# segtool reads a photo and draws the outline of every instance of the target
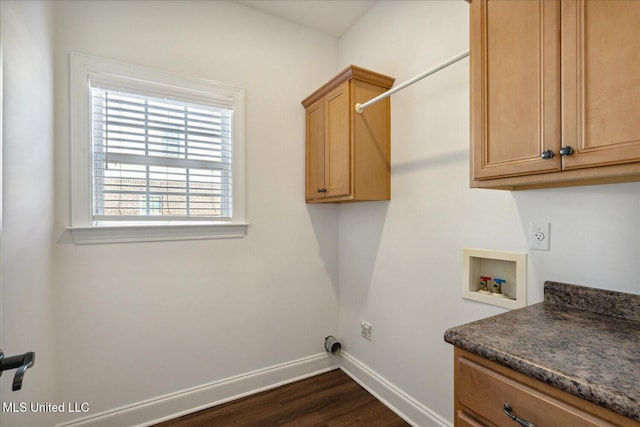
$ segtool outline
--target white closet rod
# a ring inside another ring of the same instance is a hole
[[[419,81],[463,59],[469,56],[469,51],[465,51],[420,74],[387,91],[368,101],[363,104],[358,103],[354,106],[357,113],[362,113],[365,108],[381,100],[386,98],[410,85]]]

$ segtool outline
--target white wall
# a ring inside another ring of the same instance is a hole
[[[7,357],[34,350],[37,356],[35,366],[25,374],[22,391],[11,392],[11,385],[15,371],[4,372],[0,392],[2,402],[45,401],[52,398],[55,389],[54,368],[55,363],[53,326],[54,266],[52,261],[54,196],[53,184],[54,176],[53,110],[52,15],[47,3],[3,2],[1,23],[3,43],[3,177],[2,278],[2,349]],[[0,411],[0,425],[5,426],[32,426],[45,424],[42,414],[24,413],[12,413]]]
[[[337,60],[337,40],[230,2],[175,1],[143,2],[55,1],[56,176],[55,259],[57,268],[56,313],[57,377],[60,401],[89,402],[92,414],[323,352],[324,336],[337,332],[337,209],[333,206],[309,208],[304,203],[304,110],[299,102],[334,73]],[[64,231],[69,216],[67,55],[70,50],[181,74],[233,84],[246,88],[246,166],[248,235],[244,239],[75,246]]]
[[[528,302],[541,302],[543,281],[554,280],[640,294],[640,187],[639,183],[515,192],[469,189],[469,63],[467,59],[392,96],[392,201],[345,205],[339,207],[339,232],[340,334],[345,352],[442,417],[452,421],[453,406],[452,347],[442,340],[446,328],[502,312],[504,310],[461,299],[462,247],[528,252]],[[353,63],[394,77],[401,82],[468,48],[468,3],[461,1],[383,1],[374,6],[339,42],[339,66]],[[527,251],[526,234],[531,220],[549,221],[552,225],[550,252]],[[369,342],[360,336],[360,319],[373,323],[373,340]]]
[[[380,1],[340,41],[229,2],[101,2],[97,1],[3,2],[2,22],[5,49],[3,292],[3,349],[8,352],[38,351],[37,366],[27,373],[24,391],[10,398],[24,400],[90,402],[92,414],[320,353],[324,335],[337,332],[346,352],[417,401],[446,419],[452,419],[452,348],[441,339],[446,328],[503,311],[459,298],[463,246],[527,252],[525,234],[532,219],[552,222],[551,252],[529,252],[529,302],[541,301],[543,281],[549,279],[640,293],[640,183],[517,192],[468,189],[468,59],[392,97],[392,201],[339,206],[304,205],[304,116],[300,101],[350,62],[393,76],[400,82],[468,47],[468,4],[462,1]],[[251,226],[245,239],[80,246],[73,245],[64,230],[69,218],[67,54],[71,50],[246,87],[247,216]],[[1,414],[3,426],[46,424],[30,416]],[[373,322],[373,342],[359,337],[360,318]],[[11,381],[3,377],[3,401]],[[31,94],[38,102],[26,102],[24,94]],[[65,413],[54,422],[78,416]]]

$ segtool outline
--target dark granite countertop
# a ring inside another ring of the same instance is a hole
[[[636,295],[552,282],[545,282],[544,302],[446,330],[444,338],[447,342],[553,386],[557,388],[640,422],[640,295]]]

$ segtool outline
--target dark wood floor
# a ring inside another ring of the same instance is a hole
[[[231,426],[254,426],[259,427],[286,426],[322,427],[353,426],[409,426],[406,422],[380,402],[339,369],[247,397],[159,424],[155,427]]]

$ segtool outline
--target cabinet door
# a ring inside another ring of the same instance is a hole
[[[306,109],[306,177],[305,196],[307,201],[322,199],[325,193],[320,191],[324,186],[324,173],[325,127],[325,109],[324,98],[320,98]]]
[[[471,91],[472,179],[477,180],[558,171],[562,168],[558,150],[560,143],[560,25],[560,4],[557,0],[524,1],[474,0],[471,5]],[[553,158],[546,160],[540,156],[547,149],[555,153]]]
[[[351,155],[350,132],[350,115],[349,80],[342,84],[328,93],[325,97],[325,149],[324,182],[326,190],[325,198],[346,196],[351,194]]]
[[[640,1],[597,0],[581,1],[562,1],[562,38],[563,144],[574,148],[574,154],[563,159],[565,169],[626,163],[640,161]]]

